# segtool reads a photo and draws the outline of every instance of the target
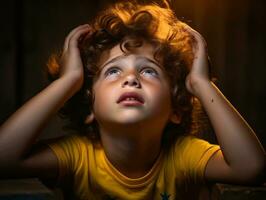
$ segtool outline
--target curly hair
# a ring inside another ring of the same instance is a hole
[[[81,134],[85,134],[92,139],[99,139],[99,134],[96,120],[90,124],[85,124],[84,122],[87,116],[91,113],[94,99],[92,92],[93,83],[98,73],[97,61],[104,50],[109,49],[120,43],[121,51],[129,51],[142,45],[142,41],[148,41],[156,46],[154,55],[155,59],[162,56],[162,63],[169,79],[172,93],[171,96],[172,107],[175,113],[181,116],[182,119],[180,124],[168,123],[165,128],[164,138],[165,142],[170,141],[178,135],[192,133],[192,121],[193,97],[187,90],[185,84],[186,77],[192,64],[193,56],[192,48],[193,40],[192,36],[186,31],[186,24],[177,19],[172,11],[167,4],[160,6],[155,3],[146,4],[133,1],[123,1],[115,4],[102,11],[90,24],[95,31],[92,36],[83,39],[79,46],[84,67],[85,80],[81,90],[66,102],[59,112],[60,116],[69,120],[68,128],[74,129]],[[51,56],[48,62],[48,76],[51,81],[58,78],[60,67],[59,62],[60,56],[57,54]]]

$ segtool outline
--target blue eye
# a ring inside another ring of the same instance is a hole
[[[158,72],[154,69],[149,67],[150,68],[146,68],[142,69],[141,74],[149,76],[158,76]]]
[[[113,68],[109,68],[105,73],[105,76],[111,76],[120,74],[122,72],[118,69],[120,68],[115,67],[111,67]]]

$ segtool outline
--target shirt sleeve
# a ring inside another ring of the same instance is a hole
[[[207,165],[207,163],[211,157],[213,155],[218,151],[220,150],[220,146],[218,145],[211,144],[208,142],[204,140],[197,138],[194,136],[186,136],[180,141],[182,142],[177,143],[176,149],[180,149],[178,151],[178,160],[179,165],[183,171],[183,173],[187,175],[193,182],[204,181],[205,181],[205,169]]]
[[[50,140],[45,142],[45,144],[49,146],[56,156],[58,160],[58,182],[62,182],[65,177],[69,176],[73,172],[75,168],[75,164],[79,158],[78,145],[77,136],[69,135],[58,138]]]

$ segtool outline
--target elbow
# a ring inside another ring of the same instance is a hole
[[[15,178],[18,173],[19,173],[21,169],[20,165],[21,167],[21,162],[20,160],[10,159],[3,159],[1,160],[0,169],[0,179],[2,179]]]
[[[258,185],[256,186],[262,185],[265,181],[265,172],[261,170],[258,170],[258,171],[252,174],[252,172],[250,176],[246,178],[246,183],[250,185]]]
[[[12,173],[13,175],[17,170],[17,168],[15,167],[17,164],[13,162],[4,161],[6,162],[2,162],[0,166],[0,179],[12,178],[10,177],[12,177]]]
[[[240,171],[242,171],[242,178],[241,182],[248,185],[262,185],[266,180],[266,158],[264,154],[263,158],[260,159],[255,162],[250,163]]]
[[[266,170],[266,156],[264,156],[263,161],[262,159],[261,163],[258,163],[254,170],[253,175],[254,176],[250,178],[253,178],[255,184],[260,185],[264,183],[265,183],[266,179],[266,172],[265,174]]]

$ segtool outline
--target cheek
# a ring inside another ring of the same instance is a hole
[[[165,83],[163,84],[156,84],[146,89],[146,93],[147,93],[150,99],[153,103],[155,106],[158,105],[164,109],[169,109],[171,105],[171,99],[170,90],[169,86]]]
[[[102,95],[103,95],[101,90],[100,89],[100,85],[96,83],[95,83],[93,87],[93,91],[94,99],[93,106],[94,114],[97,114],[100,107],[100,105],[104,104],[104,102],[102,102],[102,98],[103,100]]]
[[[105,109],[106,105],[107,107],[109,103],[115,101],[115,95],[114,97],[115,91],[115,87],[111,87],[111,86],[107,84],[108,85],[100,84],[95,84],[93,88],[94,96],[94,106],[93,104],[94,111],[102,110]]]

